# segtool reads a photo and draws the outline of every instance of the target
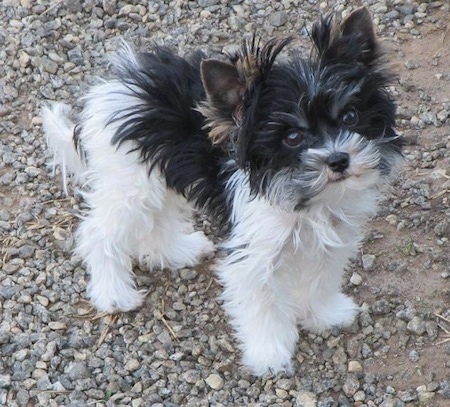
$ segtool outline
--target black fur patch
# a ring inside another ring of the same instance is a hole
[[[119,145],[127,141],[132,141],[134,151],[139,151],[143,161],[152,161],[151,170],[156,166],[160,169],[165,178],[168,187],[183,195],[199,207],[207,209],[213,217],[226,224],[229,212],[224,186],[227,176],[223,169],[227,158],[220,149],[212,145],[204,128],[204,117],[195,109],[198,103],[206,98],[200,79],[199,65],[204,54],[196,53],[188,60],[182,59],[166,48],[156,48],[153,52],[138,54],[139,70],[128,64],[118,77],[142,102],[127,111],[119,112],[111,121],[120,120],[122,123],[113,139],[113,144]]]

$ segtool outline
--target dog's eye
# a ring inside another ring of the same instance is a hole
[[[299,146],[302,142],[303,140],[303,136],[300,132],[296,131],[294,131],[289,133],[284,137],[283,142],[287,147],[291,148],[295,148]]]
[[[349,109],[343,113],[341,117],[341,121],[344,126],[349,127],[355,126],[358,122],[359,118],[357,111],[354,109]]]

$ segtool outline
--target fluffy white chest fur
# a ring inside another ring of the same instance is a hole
[[[235,190],[234,197],[233,230],[229,239],[222,245],[228,254],[218,265],[218,274],[225,289],[223,295],[224,307],[232,317],[233,324],[243,345],[244,361],[258,374],[265,373],[268,365],[274,370],[289,369],[290,361],[298,336],[298,324],[311,331],[321,332],[333,326],[346,326],[353,322],[358,308],[351,299],[340,292],[342,277],[346,263],[357,252],[365,221],[375,212],[378,192],[374,185],[358,193],[350,188],[338,184],[329,189],[322,204],[317,203],[309,209],[298,213],[283,211],[270,205],[267,201],[258,197],[250,198],[245,175],[239,172],[232,181]]]

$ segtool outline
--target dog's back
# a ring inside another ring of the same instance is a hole
[[[198,207],[205,208],[217,219],[226,220],[227,214],[224,192],[225,175],[222,170],[226,158],[222,150],[212,144],[205,129],[205,120],[203,115],[197,111],[197,106],[206,99],[200,76],[200,63],[203,58],[202,52],[197,52],[187,59],[181,58],[165,47],[155,47],[151,52],[135,53],[125,44],[113,58],[113,65],[116,75],[114,79],[94,86],[84,98],[85,105],[75,132],[75,126],[66,118],[70,109],[67,105],[57,104],[43,108],[44,129],[49,143],[55,153],[55,163],[62,166],[65,181],[68,174],[74,174],[76,179],[86,183],[85,171],[108,171],[112,168],[91,168],[104,164],[106,156],[114,156],[113,150],[136,154],[149,173],[157,168],[164,178],[167,187],[181,194]],[[87,163],[83,163],[82,154],[86,156]],[[94,154],[96,158],[89,159]]]

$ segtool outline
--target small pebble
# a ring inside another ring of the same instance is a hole
[[[361,275],[357,274],[359,273],[354,272],[351,277],[350,279],[350,283],[356,286],[357,286],[361,285],[363,280],[361,276]]]
[[[374,255],[368,254],[366,254],[362,256],[362,266],[364,271],[369,271],[373,270],[375,262],[376,256]]]
[[[220,390],[223,388],[224,384],[224,380],[219,375],[215,374],[210,374],[205,380],[205,381],[208,385],[208,386],[214,390]]]

